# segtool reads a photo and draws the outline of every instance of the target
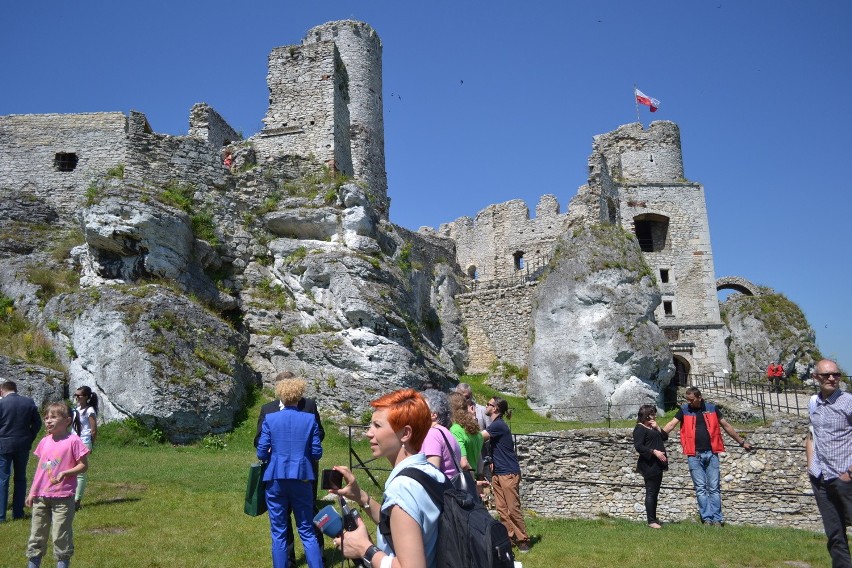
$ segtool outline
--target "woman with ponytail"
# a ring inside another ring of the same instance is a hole
[[[74,396],[76,405],[75,412],[74,429],[88,449],[92,451],[97,434],[97,423],[98,397],[89,386],[81,386],[75,392]],[[75,510],[80,510],[82,507],[81,503],[87,483],[87,475],[85,471],[77,476],[78,480],[75,495]]]

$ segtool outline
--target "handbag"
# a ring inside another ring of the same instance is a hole
[[[474,503],[480,503],[481,499],[478,493],[476,482],[473,476],[469,470],[463,470],[453,451],[449,441],[443,431],[438,429],[439,432],[444,439],[444,441],[458,472],[457,475],[449,479],[452,486],[456,489],[465,492],[472,497]]]
[[[257,461],[250,465],[245,495],[244,510],[245,514],[255,517],[263,514],[267,511],[267,507],[265,495],[265,486],[263,478],[267,463]]]

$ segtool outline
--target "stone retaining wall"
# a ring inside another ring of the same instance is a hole
[[[645,522],[643,477],[635,471],[637,456],[632,444],[632,428],[606,430],[592,429],[516,436],[517,450],[523,473],[521,499],[523,508],[545,517],[558,518],[593,518],[609,516]],[[749,454],[725,437],[728,452],[721,454],[723,512],[727,523],[790,527],[820,531],[822,526],[807,476],[803,441],[807,431],[807,418],[782,418],[769,425],[740,431],[756,449]],[[659,499],[658,517],[664,522],[697,521],[697,507],[686,458],[682,453],[677,430],[666,444],[671,466],[664,476]]]

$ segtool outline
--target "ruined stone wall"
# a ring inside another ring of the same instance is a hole
[[[516,253],[523,253],[524,268],[520,270],[526,272],[537,268],[549,261],[556,239],[567,230],[568,216],[560,213],[557,198],[552,195],[544,195],[536,206],[536,218],[530,218],[528,206],[521,200],[514,200],[501,204],[491,205],[480,211],[474,219],[464,217],[440,226],[436,234],[455,240],[458,263],[469,277],[475,272],[479,281],[513,277],[518,271],[515,258]]]
[[[632,444],[632,429],[582,430],[515,436],[522,471],[521,500],[523,508],[550,518],[597,518],[603,515],[645,522],[643,478],[635,471],[637,456]],[[789,527],[820,531],[821,523],[806,472],[803,442],[807,429],[807,418],[778,419],[770,425],[758,427],[752,432],[740,430],[757,449],[749,454],[725,437],[727,453],[720,454],[722,482],[723,515],[728,523]],[[664,475],[659,500],[658,515],[663,522],[695,521],[697,516],[696,502],[686,458],[681,452],[678,433],[674,432],[666,445],[671,467]]]
[[[532,306],[531,302],[534,283],[514,287],[486,289],[472,293],[460,294],[456,298],[465,326],[469,352],[469,364],[467,373],[480,373],[487,372],[490,365],[495,361],[508,362],[520,367],[525,367],[532,342]]]
[[[207,141],[214,148],[220,148],[232,142],[239,140],[241,137],[225,120],[222,116],[206,103],[197,103],[192,108],[190,112],[189,125],[189,136]]]
[[[85,200],[86,190],[94,178],[125,161],[127,118],[121,112],[103,112],[101,113],[21,115],[0,116],[0,152],[4,157],[0,164],[0,175],[4,188],[19,192],[37,193],[42,196],[65,217],[73,216]],[[73,154],[78,159],[73,171],[59,171],[56,160],[58,153]]]
[[[264,120],[264,129],[250,139],[260,160],[287,155],[312,156],[319,161],[348,175],[354,175],[350,152],[348,100],[348,82],[334,42],[324,42],[303,46],[289,46],[274,48],[270,54],[267,79],[270,95],[270,103]]]
[[[212,146],[204,140],[187,136],[173,136],[149,132],[144,116],[140,113],[131,113],[130,122],[130,134],[127,139],[127,148],[125,168],[125,180],[132,183],[163,186],[173,182],[190,185],[198,189],[203,189],[213,184],[224,185],[226,171],[222,164],[219,149]]]
[[[377,33],[366,23],[349,20],[327,23],[310,29],[302,43],[306,46],[323,42],[333,42],[339,53],[348,82],[349,139],[351,146],[351,158],[356,178],[367,183],[367,191],[383,218],[387,219],[389,205],[387,198],[387,178],[385,166],[382,79],[382,43]]]
[[[618,181],[639,181],[653,183],[683,181],[684,173],[679,128],[675,123],[668,121],[654,121],[645,130],[639,122],[623,125],[611,132],[594,137],[593,154],[603,155],[609,170],[610,177]]]

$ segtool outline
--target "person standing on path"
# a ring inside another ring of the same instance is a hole
[[[263,422],[269,414],[283,410],[286,406],[280,398],[262,405],[257,422],[254,445],[257,449],[260,440]],[[320,442],[324,440],[325,433],[316,402],[313,398],[301,397],[296,405],[297,410],[313,415],[318,426]],[[295,557],[294,536],[292,523],[290,522],[292,510],[287,516],[288,521],[286,527],[288,548],[287,553],[290,564],[295,566],[296,561]],[[313,464],[314,477],[311,482],[314,499],[314,513],[318,512],[315,503],[317,491],[319,472],[319,461],[315,460]],[[296,378],[295,374],[290,371],[282,371],[275,376],[276,384],[276,393],[279,385],[284,386],[288,380]],[[314,526],[316,537],[319,543],[323,542],[322,532]]]
[[[648,526],[655,529],[660,529],[661,525],[657,517],[657,504],[664,471],[668,469],[668,458],[665,450],[664,441],[668,439],[668,434],[659,427],[656,422],[656,405],[646,404],[640,407],[638,412],[637,423],[633,431],[634,446],[639,455],[637,463],[637,470],[643,477],[645,485],[645,507]]]
[[[845,525],[852,521],[852,395],[840,391],[841,372],[835,361],[821,360],[816,364],[812,376],[819,383],[820,391],[809,400],[810,430],[805,442],[809,477],[827,538],[827,548],[834,568],[851,568],[852,563]]]
[[[751,451],[751,447],[722,416],[717,407],[711,403],[705,402],[698,387],[687,387],[686,392],[686,404],[682,405],[673,419],[663,427],[663,431],[667,434],[680,424],[680,440],[683,452],[687,456],[690,473],[695,489],[698,508],[702,523],[720,527],[725,523],[722,512],[719,453],[725,452],[721,431],[722,429],[747,451]]]
[[[97,424],[98,396],[87,386],[82,386],[75,391],[74,397],[76,404],[75,412],[76,416],[75,430],[88,449],[92,452],[97,435]],[[82,501],[87,483],[88,467],[85,472],[79,474],[75,497],[75,511],[79,511],[82,507]]]
[[[6,381],[0,384],[0,435],[0,523],[6,520],[10,476],[14,469],[14,484],[12,504],[12,519],[22,519],[24,515],[24,508],[27,492],[26,472],[31,448],[42,426],[42,421],[33,399],[18,394],[16,382]]]
[[[485,408],[492,422],[482,433],[484,439],[490,441],[493,458],[491,485],[494,493],[495,503],[501,522],[506,528],[510,538],[516,545],[522,554],[530,551],[530,539],[527,533],[520,502],[519,490],[521,478],[520,465],[515,451],[513,438],[509,427],[502,417],[511,417],[507,401],[493,396]]]

